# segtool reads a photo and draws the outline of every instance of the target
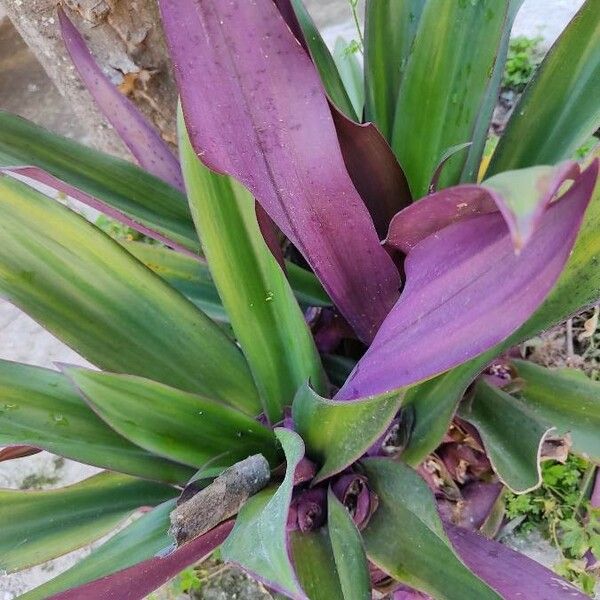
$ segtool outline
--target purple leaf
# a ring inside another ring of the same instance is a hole
[[[574,161],[568,161],[555,167],[534,167],[503,173],[491,178],[480,185],[470,184],[455,186],[427,196],[399,213],[392,219],[385,244],[389,249],[407,253],[422,240],[452,223],[477,215],[500,211],[506,220],[515,248],[520,251],[531,238],[550,202],[566,180],[577,179],[580,173],[579,166]]]
[[[498,208],[493,200],[479,185],[466,184],[448,188],[425,197],[397,214],[391,221],[385,244],[387,248],[407,254],[419,243],[431,235],[456,222],[478,215],[497,212]]]
[[[138,162],[144,169],[180,190],[184,189],[183,181],[178,161],[166,143],[146,120],[133,103],[117,89],[101,70],[90,53],[82,36],[59,5],[57,10],[63,41],[83,83],[94,99],[101,111],[114,128]]]
[[[210,531],[186,544],[164,557],[155,557],[128,568],[69,590],[50,596],[51,600],[80,600],[84,598],[88,600],[140,600],[174,577],[185,568],[203,559],[216,549],[225,539],[233,528],[234,521],[230,520],[219,525]]]
[[[305,39],[292,4],[290,0],[274,0],[274,3],[292,32],[296,38],[308,53],[309,49]]]
[[[393,592],[391,596],[391,600],[432,600],[432,597],[403,585],[400,588]]]
[[[353,183],[369,210],[379,236],[383,238],[394,215],[399,211],[412,203],[412,198],[406,177],[390,146],[373,123],[356,123],[339,110],[330,98],[329,104],[345,164]],[[310,57],[310,49],[290,0],[275,0],[275,4],[294,35]],[[335,69],[335,64],[331,58],[332,68]],[[313,44],[321,45],[313,40]]]
[[[200,256],[181,244],[146,226],[106,203],[55,177],[43,169],[33,166],[21,166],[17,167],[1,167],[0,171],[20,180],[26,177],[25,182],[31,185],[30,180],[49,187],[58,192],[67,195],[84,204],[139,232],[197,260],[201,260]],[[31,186],[45,193],[43,188],[33,185]]]
[[[461,491],[463,498],[456,503],[444,498],[438,500],[438,511],[442,519],[461,527],[473,530],[479,529],[485,522],[504,487],[501,483],[487,483],[483,481],[475,481],[466,485]]]
[[[369,487],[367,478],[363,475],[352,473],[340,476],[333,484],[332,490],[340,502],[346,507],[358,529],[361,530],[367,526],[371,517],[376,510],[379,502],[377,496]]]
[[[287,524],[287,530],[292,531],[298,529],[303,532],[308,532],[319,528],[325,523],[327,516],[327,489],[323,486],[302,491],[293,499],[289,510]]]
[[[161,0],[159,4],[179,86],[184,115],[192,144],[202,161],[215,171],[235,176],[250,190],[278,226],[306,258],[338,307],[363,340],[370,341],[398,296],[399,275],[392,261],[380,244],[372,221],[346,170],[326,97],[314,66],[287,26],[271,0],[259,0],[233,4],[211,0]]]
[[[269,215],[258,202],[255,202],[255,213],[260,231],[267,246],[283,271],[286,274],[286,268],[284,256],[277,233],[276,227]]]
[[[38,448],[32,446],[22,445],[17,445],[13,446],[7,446],[0,449],[0,462],[6,461],[29,456],[30,456],[38,453],[42,451]]]
[[[354,185],[361,196],[371,215],[380,238],[385,237],[391,220],[397,212],[412,204],[412,198],[406,177],[392,150],[386,140],[372,123],[359,124],[352,121],[332,105],[331,110],[345,164]]]
[[[506,600],[584,600],[589,598],[557,575],[531,559],[499,543],[467,530],[455,526],[449,523],[444,523],[445,530],[455,549],[463,561],[473,572],[494,589]]]
[[[386,392],[422,381],[475,357],[503,340],[520,326],[544,300],[560,274],[569,255],[597,179],[599,161],[594,161],[562,198],[547,210],[530,242],[518,256],[514,253],[509,232],[501,215],[497,213],[485,214],[452,224],[417,244],[406,258],[405,267],[407,281],[402,296],[378,332],[371,346],[352,372],[337,398],[344,400]]]

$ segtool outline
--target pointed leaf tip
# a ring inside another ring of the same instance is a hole
[[[236,3],[236,10],[230,10],[229,3],[212,0],[160,0],[159,5],[180,91],[184,116],[193,147],[203,162],[216,171],[234,176],[248,188],[280,228],[304,255],[338,307],[363,340],[369,341],[397,298],[400,280],[393,262],[381,246],[372,220],[345,167],[326,97],[314,66],[285,23],[272,0]]]
[[[449,225],[422,240],[410,251],[405,263],[407,282],[401,298],[384,322],[372,344],[336,397],[343,400],[390,391],[425,380],[484,352],[504,340],[530,317],[554,286],[571,252],[585,212],[593,194],[598,174],[598,161],[594,161],[577,179],[560,200],[550,205],[542,217],[539,226],[528,245],[516,256],[503,217],[497,213],[483,214]]]
[[[115,87],[98,66],[86,45],[85,40],[65,13],[60,4],[57,9],[61,33],[65,46],[82,81],[94,99],[102,113],[115,129],[125,144],[143,168],[177,188],[183,191],[183,181],[178,162],[166,143],[159,134],[147,121],[134,104]]]

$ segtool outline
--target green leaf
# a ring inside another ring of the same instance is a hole
[[[321,466],[313,482],[321,481],[340,471],[358,459],[385,431],[400,407],[404,395],[402,391],[395,391],[351,401],[337,401],[324,398],[311,389],[310,385],[306,384],[298,391],[292,407],[292,414],[296,428],[306,444],[307,455]]]
[[[512,30],[515,18],[524,1],[525,0],[508,0],[508,8],[503,33],[498,46],[492,74],[478,113],[470,140],[472,142],[468,150],[460,181],[468,183],[477,182],[481,164],[485,152],[491,121],[498,99],[507,60]]]
[[[600,6],[596,0],[587,0],[583,6],[556,42],[536,72],[516,107],[492,158],[488,171],[490,175],[505,171],[541,164],[554,164],[572,155],[600,125],[600,104],[597,100],[600,95]]]
[[[208,261],[212,276],[229,317],[237,339],[247,359],[261,397],[265,412],[273,423],[282,419],[283,408],[291,403],[298,387],[309,378],[319,390],[326,390],[326,381],[314,340],[284,273],[265,242],[257,221],[254,200],[249,192],[232,178],[212,172],[199,161],[190,143],[180,114],[179,127],[181,162],[193,217],[202,238],[203,249]]]
[[[84,369],[68,368],[64,371],[85,397],[96,413],[114,429],[126,438],[149,451],[197,468],[207,463],[217,472],[253,454],[262,453],[275,467],[279,460],[275,438],[272,431],[254,419],[230,407],[212,399],[182,391],[147,379],[126,375],[117,375]]]
[[[497,52],[501,46],[509,12],[509,0],[458,0],[454,2],[429,2],[425,4],[416,35],[402,79],[396,106],[392,138],[392,147],[404,169],[414,198],[419,198],[427,194],[431,178],[445,151],[452,146],[472,141],[481,109],[485,105],[493,78]],[[440,180],[440,188],[459,183],[466,158],[466,153],[459,153],[447,162]]]
[[[146,478],[172,483],[184,483],[193,475],[193,470],[150,453],[120,436],[103,422],[85,403],[62,374],[54,371],[0,360],[0,446],[16,444],[31,445],[77,461]]]
[[[516,332],[505,341],[486,353],[458,367],[408,390],[405,403],[412,405],[415,411],[415,424],[409,444],[402,458],[411,465],[416,465],[438,446],[446,432],[456,408],[466,389],[477,374],[483,370],[488,363],[505,350],[548,329],[564,320],[570,315],[577,313],[581,308],[595,304],[600,297],[600,270],[598,266],[600,259],[600,186],[596,185],[594,196],[586,212],[585,217],[573,250],[565,268],[553,290],[531,318]]]
[[[79,143],[52,133],[15,115],[0,111],[0,166],[37,166],[59,179],[87,193],[137,221],[194,251],[199,251],[199,243],[184,195],[174,188],[131,163],[94,150]]]
[[[328,492],[328,531],[336,567],[343,593],[344,600],[371,600],[371,583],[367,560],[361,536],[348,511],[336,497],[330,488]]]
[[[338,37],[335,42],[333,57],[344,86],[354,109],[354,113],[360,118],[363,113],[365,100],[364,77],[361,63],[352,48],[343,38]]]
[[[443,374],[412,387],[407,391],[404,406],[411,406],[414,410],[414,425],[407,446],[402,454],[402,460],[412,466],[416,466],[441,443],[453,417],[457,406],[468,386],[492,358],[485,355],[470,361]]]
[[[409,467],[401,463],[387,459],[376,458],[364,461],[364,467],[371,487],[379,497],[380,504],[363,533],[367,555],[374,564],[396,579],[433,596],[437,600],[464,600],[470,598],[481,600],[500,600],[500,596],[470,571],[456,555],[445,533],[436,508],[435,500],[423,480]]]
[[[236,346],[211,320],[111,239],[74,212],[46,198],[22,183],[0,175],[0,295],[20,308],[91,362],[103,369],[148,377],[185,390],[208,394],[256,415],[260,410],[260,403],[246,362]]]
[[[290,532],[290,549],[298,578],[309,600],[346,600],[341,588],[339,578],[327,527],[327,525],[317,530],[304,533],[298,531]]]
[[[569,550],[571,554],[578,558],[583,557],[590,547],[589,542],[589,538],[584,528],[579,522],[574,519],[568,519],[559,524],[562,531],[561,542],[562,549]]]
[[[319,32],[305,6],[303,0],[284,0],[292,5],[298,23],[311,56],[320,76],[322,82],[329,97],[339,110],[352,120],[360,122],[360,115],[355,110],[351,99],[338,70],[334,59]]]
[[[104,472],[76,484],[60,489],[39,492],[7,490],[0,491],[0,528],[2,532],[0,539],[0,568],[9,571],[14,571],[46,561],[78,548],[108,533],[132,512],[140,507],[157,504],[173,497],[177,493],[174,488],[118,474]]]
[[[314,273],[303,268],[293,263],[286,261],[286,270],[289,281],[298,301],[303,305],[324,307],[328,306],[332,306],[332,302]]]
[[[287,552],[287,536],[286,527],[293,486],[294,475],[296,467],[304,455],[304,445],[301,438],[291,430],[276,428],[275,433],[284,448],[287,463],[285,477],[278,489],[269,488],[252,497],[240,510],[233,530],[221,547],[222,560],[238,563],[245,569],[260,576],[265,581],[295,599],[304,597],[297,580]]]
[[[600,462],[600,388],[600,383],[590,380],[579,371],[567,369],[556,370],[544,368],[527,361],[515,360],[514,364],[517,369],[518,377],[524,381],[522,403],[540,420],[555,428],[558,435],[571,434],[572,450],[595,462]]]
[[[546,423],[537,419],[524,402],[489,384],[483,380],[479,380],[476,386],[474,396],[461,405],[459,415],[476,427],[481,437],[488,457],[501,481],[514,492],[523,493],[531,491],[539,486],[542,482],[540,463],[542,442],[551,429]]]
[[[83,584],[124,569],[151,558],[172,544],[172,539],[167,532],[170,526],[170,514],[175,506],[175,499],[160,505],[136,520],[70,568],[56,577],[20,597],[20,600],[43,600],[57,593]]]
[[[342,387],[344,383],[352,371],[356,364],[356,360],[345,356],[325,354],[321,356],[323,364],[332,385],[338,387]]]
[[[124,248],[192,302],[211,318],[219,323],[229,323],[229,318],[223,306],[209,270],[208,265],[193,258],[161,246],[132,241],[122,241],[121,244]],[[313,273],[293,263],[287,262],[286,267],[288,278],[297,299],[301,304],[309,306],[331,306],[331,301]]]
[[[365,54],[366,120],[374,122],[387,140],[391,140],[398,95],[423,10],[426,4],[425,0],[367,0],[365,12],[365,29],[364,36]]]
[[[119,242],[130,253],[193,303],[208,316],[215,321],[221,323],[228,323],[228,317],[222,304],[206,263],[198,261],[191,257],[164,247],[135,241]]]

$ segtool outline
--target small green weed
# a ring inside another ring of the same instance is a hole
[[[530,80],[541,59],[541,54],[539,51],[539,44],[542,38],[528,38],[524,36],[521,36],[511,39],[503,77],[502,86],[520,93]]]
[[[146,600],[157,600],[160,598],[166,598],[166,600],[177,600],[181,598],[187,598],[192,597],[193,592],[200,589],[202,585],[202,581],[196,568],[192,567],[188,567],[180,573],[161,589],[162,594],[150,594]]]
[[[593,509],[585,498],[594,476],[595,466],[579,457],[570,455],[564,464],[551,461],[542,464],[543,483],[539,489],[527,494],[517,495],[510,493],[506,495],[506,514],[509,519],[522,520],[516,531],[524,533],[538,528],[556,547],[564,558],[555,567],[556,572],[576,584],[587,594],[593,595],[597,580],[586,568],[584,556],[590,550],[596,559],[600,561],[600,509]]]

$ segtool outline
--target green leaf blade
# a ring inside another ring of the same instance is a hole
[[[145,478],[172,483],[185,483],[193,473],[192,469],[150,453],[119,435],[104,423],[85,403],[62,374],[54,371],[0,360],[0,445],[22,444],[34,446],[77,461]]]
[[[59,556],[84,545],[106,534],[128,515],[139,507],[156,504],[172,498],[177,492],[174,488],[137,479],[128,476],[104,472],[76,484],[60,489],[37,492],[26,492],[10,490],[0,490],[0,522],[3,534],[0,540],[0,568],[10,571],[18,570]]]
[[[53,595],[129,567],[152,557],[172,544],[172,539],[167,532],[170,526],[170,513],[175,507],[175,499],[161,504],[132,523],[66,571],[19,597],[23,600],[43,600]]]
[[[363,534],[367,555],[381,569],[395,578],[431,595],[438,600],[463,600],[468,597],[480,600],[500,600],[500,596],[472,573],[457,557],[445,533],[437,512],[434,499],[426,485],[414,471],[401,463],[386,459],[375,458],[363,462],[370,486],[379,497],[380,504]]]
[[[143,378],[99,372],[85,369],[67,368],[65,371],[99,416],[123,436],[146,450],[198,469],[208,462],[217,472],[253,454],[261,453],[275,466],[278,461],[275,437],[269,429],[250,417],[228,406],[208,398],[186,392]]]
[[[41,168],[57,178],[120,211],[139,223],[157,231],[193,251],[199,251],[199,243],[184,195],[160,179],[151,175],[142,169],[126,161],[113,157],[52,133],[15,115],[0,111],[0,166],[33,166]]]
[[[211,171],[199,161],[189,141],[181,115],[179,122],[182,166],[192,212],[197,228],[201,232],[203,248],[215,283],[230,319],[233,329],[252,371],[263,401],[265,412],[272,422],[280,421],[285,406],[291,404],[295,392],[306,379],[310,379],[319,390],[326,390],[326,380],[312,336],[286,277],[264,241],[256,219],[254,199],[244,187],[231,178]]]
[[[544,368],[527,361],[515,360],[514,364],[517,369],[518,375],[524,382],[522,403],[542,421],[555,428],[558,435],[570,434],[572,442],[572,450],[595,462],[600,462],[600,392],[600,383],[590,380],[579,371],[564,369],[557,370]]]
[[[597,100],[600,95],[600,5],[594,0],[587,0],[551,49],[533,77],[516,107],[492,158],[488,171],[488,175],[539,164],[555,164],[566,158],[571,158],[578,147],[586,141],[600,125],[600,105]]]
[[[497,51],[501,45],[508,14],[508,0],[481,0],[477,2],[458,1],[441,3],[429,2],[424,7],[398,96],[392,135],[392,147],[404,169],[414,198],[419,198],[427,194],[431,178],[445,151],[452,146],[472,141],[481,107],[485,103],[494,72]],[[458,183],[466,158],[465,153],[460,153],[448,161],[440,180],[441,188]]]
[[[260,411],[260,404],[246,361],[234,343],[209,319],[188,301],[135,259],[114,241],[72,211],[46,198],[22,183],[0,175],[0,232],[3,242],[0,248],[0,294],[21,309],[94,364],[106,370],[149,377],[185,390],[209,394],[255,415]]]
[[[551,429],[548,425],[538,419],[529,411],[524,403],[503,391],[488,384],[483,379],[476,384],[474,396],[460,408],[459,415],[476,427],[481,437],[487,454],[495,471],[503,483],[516,493],[524,493],[536,489],[541,483],[541,471],[540,464],[542,443]]]
[[[298,579],[310,600],[346,600],[341,588],[327,527],[326,526],[314,531],[303,533],[299,531],[290,532],[290,549]]]
[[[343,593],[344,600],[371,600],[371,582],[367,559],[360,534],[348,511],[329,488],[328,495],[328,531],[336,567]]]
[[[334,401],[321,397],[306,383],[297,393],[292,409],[292,414],[297,431],[305,441],[308,456],[322,465],[313,481],[321,481],[332,475],[341,471],[360,457],[385,431],[400,407],[404,395],[401,390],[353,401]]]
[[[426,4],[425,0],[367,0],[365,12],[365,76],[366,98],[365,111],[367,120],[374,122],[387,140],[391,141],[398,94],[422,13]]]

